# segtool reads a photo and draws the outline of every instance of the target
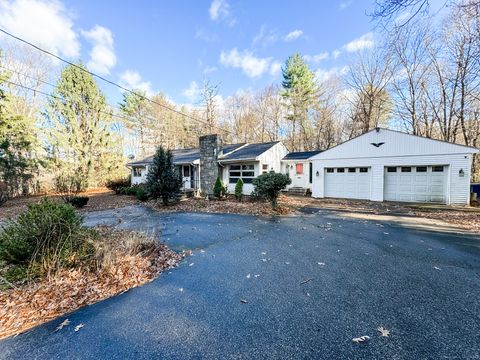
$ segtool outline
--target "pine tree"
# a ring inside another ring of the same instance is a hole
[[[57,166],[63,173],[67,171],[73,174],[81,174],[83,181],[82,187],[102,184],[108,179],[109,173],[117,171],[123,163],[120,147],[116,146],[110,131],[112,123],[110,112],[105,97],[90,74],[82,70],[84,67],[81,63],[76,66],[70,65],[64,68],[54,90],[47,109],[47,119],[52,127],[51,138],[52,147],[51,152]]]
[[[30,192],[34,178],[34,174],[38,169],[41,163],[38,158],[36,152],[40,147],[36,134],[35,124],[34,120],[23,116],[15,115],[11,109],[10,104],[14,99],[12,95],[6,93],[0,88],[0,184],[3,189],[0,197],[4,198],[19,195],[25,195]],[[0,74],[0,84],[9,78],[6,74]]]
[[[156,152],[153,159],[153,163],[151,166],[147,175],[146,189],[149,197],[156,199],[161,198],[164,205],[168,205],[170,201],[178,199],[179,194],[182,186],[182,180],[180,175],[173,164],[173,158],[170,151],[165,151],[163,147],[159,147]]]
[[[244,183],[242,179],[240,178],[239,177],[235,186],[235,195],[236,199],[241,201],[243,196],[243,187]]]
[[[292,122],[292,150],[304,150],[305,141],[307,133],[310,129],[308,121],[308,113],[317,99],[319,94],[319,88],[315,80],[315,74],[311,71],[301,55],[297,53],[288,58],[282,70],[283,78],[282,85],[284,89],[282,95],[288,102],[288,106],[290,109],[290,113],[287,118]],[[300,127],[300,138],[297,145],[295,140],[297,123]]]

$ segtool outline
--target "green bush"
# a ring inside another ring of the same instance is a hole
[[[131,181],[130,177],[129,177],[122,179],[110,180],[106,183],[106,187],[111,190],[115,192],[117,194],[124,194],[123,190],[130,187],[131,185]]]
[[[235,191],[234,193],[237,200],[241,200],[243,196],[243,186],[244,184],[242,179],[240,178],[239,178],[235,186]]]
[[[85,196],[75,196],[71,198],[70,197],[67,201],[66,199],[66,203],[70,204],[76,208],[81,208],[85,206],[88,202],[89,201],[89,197]]]
[[[8,189],[6,183],[0,181],[0,206],[7,201],[9,197],[8,194]]]
[[[217,179],[214,185],[213,191],[213,195],[217,198],[221,198],[225,196],[227,193],[227,187],[225,186],[219,176]]]
[[[49,272],[60,266],[72,265],[81,257],[88,256],[93,253],[93,246],[86,240],[87,232],[82,226],[82,217],[77,214],[71,205],[53,202],[45,198],[37,204],[31,204],[26,212],[19,215],[16,220],[10,220],[4,227],[0,233],[0,260],[12,265],[24,265],[30,267],[35,265],[39,266],[42,272]]]
[[[259,197],[270,201],[273,209],[276,209],[278,196],[280,195],[281,190],[285,189],[287,185],[291,183],[289,176],[272,171],[270,172],[259,176],[253,180],[253,184],[255,188],[255,194]]]
[[[139,186],[136,188],[136,192],[135,195],[137,199],[141,201],[145,201],[148,200],[148,195],[146,191],[143,186]]]

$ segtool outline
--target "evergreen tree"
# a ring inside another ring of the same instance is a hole
[[[126,128],[131,132],[134,138],[135,142],[134,146],[136,155],[140,157],[146,157],[148,150],[148,146],[150,134],[150,128],[151,126],[148,114],[149,113],[148,102],[145,97],[147,93],[139,89],[137,89],[132,92],[124,92],[122,101],[119,105],[121,110],[129,119],[125,123]]]
[[[52,155],[57,165],[63,172],[68,171],[74,174],[80,174],[83,180],[82,187],[103,184],[107,179],[110,173],[118,170],[123,164],[123,160],[120,147],[115,145],[110,129],[112,124],[110,112],[105,97],[90,74],[82,70],[84,67],[81,63],[76,66],[70,65],[64,68],[53,92],[53,96],[49,101],[47,112],[47,117],[50,122],[51,132]]]
[[[173,158],[170,151],[166,151],[160,146],[155,153],[152,164],[147,175],[146,189],[149,197],[156,199],[161,199],[164,205],[168,205],[170,201],[178,199],[179,194],[182,186],[182,179],[179,173],[173,164]]]
[[[240,178],[239,178],[235,186],[235,195],[236,199],[241,201],[241,200],[243,196],[243,189],[244,183],[242,179]]]
[[[3,189],[1,197],[4,198],[19,195],[25,195],[29,193],[33,185],[34,175],[40,164],[36,151],[39,147],[39,143],[36,135],[35,123],[33,119],[17,115],[10,109],[10,104],[13,99],[12,95],[6,93],[0,87],[0,184]],[[0,85],[9,77],[5,74],[0,74]]]
[[[308,120],[308,112],[313,106],[318,98],[319,92],[319,88],[316,83],[314,73],[311,71],[301,55],[297,53],[288,58],[282,70],[283,78],[282,85],[284,90],[282,95],[287,101],[290,112],[287,118],[292,122],[292,150],[304,150],[305,140],[310,128]],[[300,138],[297,144],[295,139],[297,130],[297,123],[300,128]]]

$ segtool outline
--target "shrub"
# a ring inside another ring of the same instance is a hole
[[[213,191],[213,195],[217,198],[221,198],[225,196],[227,193],[227,187],[225,186],[219,176],[217,179],[214,185]]]
[[[162,199],[163,205],[168,205],[171,200],[175,201],[179,199],[180,195],[180,190],[182,186],[182,179],[179,173],[173,164],[173,158],[170,151],[166,151],[161,147],[159,147],[156,152],[153,159],[153,163],[150,167],[147,176],[147,181],[145,186],[148,196],[154,199]]]
[[[86,241],[87,231],[81,226],[82,218],[75,211],[71,205],[53,202],[44,198],[40,203],[30,205],[25,213],[19,215],[17,219],[8,222],[0,233],[0,259],[8,264],[32,266],[36,264],[40,267],[41,272],[49,272],[57,267],[76,263],[79,258],[93,253],[93,246]]]
[[[56,191],[64,201],[66,203],[71,203],[72,198],[76,197],[78,193],[85,189],[84,185],[85,181],[81,177],[80,175],[66,175],[62,174],[57,176],[56,175],[54,182],[54,186]]]
[[[85,206],[88,202],[89,201],[89,197],[85,196],[75,196],[65,201],[70,204],[76,208],[81,208]]]
[[[146,191],[143,186],[139,186],[136,188],[136,192],[135,195],[137,199],[141,201],[145,201],[148,200],[148,195]]]
[[[234,193],[237,200],[241,200],[243,196],[243,186],[244,184],[242,179],[240,177],[237,181],[235,188],[235,193]]]
[[[291,184],[291,179],[286,175],[280,173],[276,173],[272,171],[268,173],[259,176],[253,180],[253,184],[255,188],[255,194],[260,197],[266,199],[270,201],[273,209],[276,209],[278,196],[280,195],[281,190],[285,189],[287,185]]]
[[[122,190],[131,186],[131,181],[130,177],[129,177],[122,179],[110,180],[106,183],[106,187],[111,190],[115,192],[117,194],[124,194],[124,192],[122,192]]]

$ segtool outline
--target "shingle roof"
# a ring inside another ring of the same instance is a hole
[[[289,153],[281,160],[298,160],[307,159],[322,152],[321,150],[318,150],[314,151],[294,152]]]
[[[192,148],[190,149],[179,149],[171,150],[173,156],[173,160],[174,164],[184,164],[191,163],[200,158],[200,152],[199,148]],[[153,154],[143,159],[135,161],[130,162],[126,165],[132,166],[149,164],[153,162]],[[244,145],[244,143],[240,144],[229,144],[223,145],[223,153],[228,153],[237,149]]]
[[[190,149],[181,149],[171,150],[173,157],[173,164],[183,164],[190,163],[196,160],[200,157],[198,148],[192,148]],[[126,165],[131,166],[150,164],[153,162],[153,155],[152,155],[140,160],[130,162]]]
[[[273,142],[253,144],[249,144],[243,147],[232,153],[220,158],[219,161],[242,160],[247,160],[254,159],[275,145],[280,142],[276,141],[278,142]]]

